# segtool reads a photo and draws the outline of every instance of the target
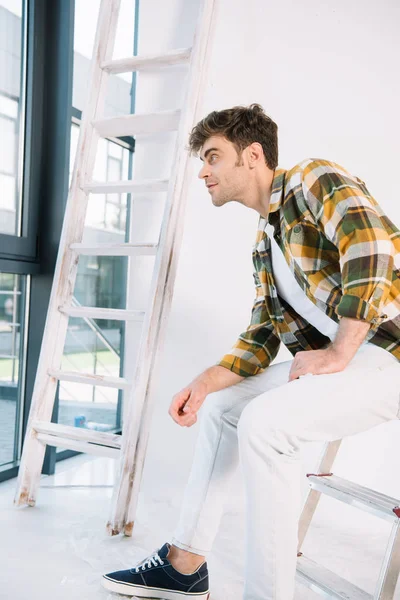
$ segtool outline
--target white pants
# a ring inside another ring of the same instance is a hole
[[[306,376],[289,383],[288,378],[292,360],[272,365],[262,373],[246,378],[237,384],[208,396],[199,412],[200,425],[191,472],[185,491],[179,522],[170,541],[180,548],[205,556],[210,551],[218,530],[229,488],[229,484],[240,460],[245,486],[246,527],[244,600],[293,600],[294,593],[298,538],[298,522],[302,506],[301,481],[302,472],[299,451],[302,444],[309,441],[332,441],[367,430],[379,424],[399,417],[400,383],[400,362],[386,350],[367,343],[362,345],[353,359],[343,372],[326,375]]]

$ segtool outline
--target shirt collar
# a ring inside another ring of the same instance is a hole
[[[256,239],[256,244],[260,244],[263,240],[267,224],[271,224],[275,228],[280,221],[279,210],[283,202],[285,177],[287,170],[282,168],[277,167],[275,170],[271,188],[271,193],[268,219],[266,219],[260,215],[258,226],[258,231]]]
[[[270,202],[269,209],[269,214],[276,212],[280,207],[282,203],[284,193],[284,189],[285,177],[287,170],[282,168],[276,168],[274,173],[274,177],[272,182]]]
[[[260,248],[259,244],[263,243],[265,233],[267,229],[267,225],[270,224],[274,229],[280,221],[279,208],[282,206],[284,193],[285,176],[288,170],[277,167],[274,172],[274,176],[271,187],[271,195],[269,207],[268,219],[260,215],[257,231],[256,244],[258,249]]]

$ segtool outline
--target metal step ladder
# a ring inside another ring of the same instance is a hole
[[[400,501],[373,490],[333,475],[330,471],[341,444],[341,440],[337,440],[326,445],[317,473],[307,475],[311,489],[304,506],[299,522],[299,537],[297,571],[296,575],[299,582],[326,598],[333,598],[339,600],[393,600],[400,569]],[[392,527],[374,594],[372,595],[306,557],[300,551],[322,493],[372,514],[392,523]]]
[[[147,442],[153,401],[152,392],[155,371],[170,308],[182,234],[183,219],[189,179],[187,141],[189,133],[196,121],[199,99],[205,83],[215,0],[204,0],[201,4],[193,47],[175,50],[158,55],[130,57],[122,60],[112,60],[120,5],[120,0],[102,0],[100,8],[88,86],[88,98],[83,114],[72,179],[67,202],[54,277],[21,462],[15,504],[35,506],[46,445],[60,447],[120,459],[120,475],[115,487],[107,530],[112,536],[119,533],[132,534]],[[143,323],[136,369],[133,376],[127,368],[124,377],[112,377],[61,370],[61,364],[69,317],[80,317],[84,319],[114,319],[124,321],[139,321]],[[129,263],[136,255],[156,255],[147,311],[131,310],[128,296],[126,310],[78,306],[72,302],[79,258],[83,255],[100,256],[127,256]],[[82,242],[89,194],[117,193],[167,192],[166,201],[158,243],[134,243],[89,245]],[[169,180],[135,180],[100,183],[92,180],[97,144],[100,137],[109,137],[146,135],[178,130],[172,171]],[[110,74],[163,68],[187,62],[189,68],[186,96],[182,110],[176,110],[103,118],[107,80]],[[75,382],[124,390],[127,409],[122,435],[93,431],[51,423],[56,388],[59,381]]]

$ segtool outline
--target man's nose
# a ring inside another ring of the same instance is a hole
[[[203,179],[209,176],[210,175],[209,170],[207,163],[204,163],[198,174],[198,178]]]

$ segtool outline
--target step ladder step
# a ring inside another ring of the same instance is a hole
[[[100,256],[134,256],[155,255],[157,254],[158,244],[152,243],[132,244],[128,243],[122,244],[101,244],[91,245],[80,243],[74,243],[70,245],[70,249],[81,255]]]
[[[115,74],[138,71],[148,69],[152,69],[162,67],[166,67],[178,64],[183,64],[189,61],[191,53],[191,48],[184,48],[180,49],[176,49],[162,54],[146,55],[130,57],[106,62],[101,65],[102,69],[111,74]]]
[[[117,458],[120,456],[121,442],[121,436],[115,434],[97,431],[84,428],[77,428],[65,425],[61,425],[54,423],[35,421],[32,426],[37,435],[37,439],[43,443],[51,446],[64,448],[106,457]]]
[[[338,600],[373,600],[373,596],[336,574],[306,557],[303,555],[297,559],[297,570],[296,577],[298,581],[318,594],[328,598],[332,598]]]
[[[91,454],[99,456],[117,459],[120,457],[120,450],[113,448],[85,442],[83,441],[78,441],[53,435],[38,433],[37,435],[37,439],[44,444],[58,448],[59,447],[79,452]]]
[[[101,137],[107,137],[134,136],[142,134],[149,134],[176,130],[178,128],[181,110],[171,110],[145,114],[140,114],[126,115],[93,121],[93,125]]]
[[[156,179],[154,180],[132,180],[109,182],[100,182],[92,181],[83,186],[84,191],[87,193],[99,194],[108,193],[149,193],[164,192],[168,190],[169,179]]]
[[[51,377],[55,377],[58,381],[64,381],[80,383],[118,389],[129,389],[133,383],[124,378],[113,377],[96,374],[86,374],[77,372],[49,369],[48,373]]]
[[[116,434],[92,430],[84,428],[76,427],[41,421],[35,421],[32,426],[36,432],[46,434],[58,436],[68,439],[78,440],[119,449],[121,448],[121,436]]]
[[[144,320],[145,312],[143,311],[116,309],[92,307],[83,307],[59,306],[59,311],[71,317],[89,318],[96,319],[106,319],[128,321],[138,321],[140,322]]]
[[[400,517],[400,513],[399,500],[344,479],[333,475],[319,476],[315,474],[307,474],[308,480],[312,488],[325,494],[370,513],[392,522]]]

